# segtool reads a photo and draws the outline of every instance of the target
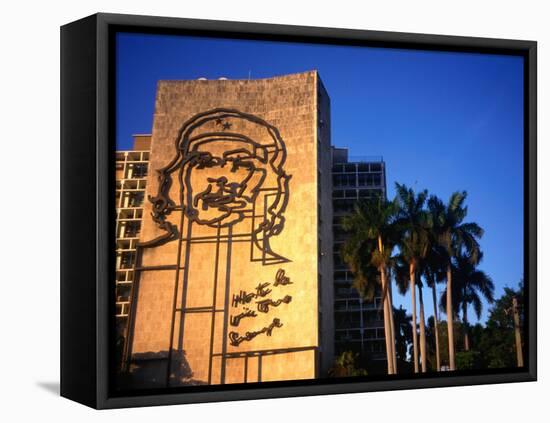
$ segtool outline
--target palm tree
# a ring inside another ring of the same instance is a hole
[[[416,277],[419,296],[419,312],[420,326],[419,324],[420,332],[420,351],[422,371],[424,374],[427,370],[427,356],[426,339],[425,316],[424,310],[423,291],[423,286],[422,281],[420,277],[418,272]]]
[[[463,223],[467,213],[467,207],[463,205],[468,194],[463,191],[453,193],[446,205],[437,197],[431,196],[428,202],[428,206],[433,220],[433,229],[436,235],[438,251],[445,256],[446,264],[446,304],[449,358],[449,364],[450,370],[456,370],[455,360],[454,327],[453,321],[454,313],[452,294],[453,292],[452,259],[464,252],[472,263],[478,262],[480,251],[478,240],[483,236],[483,230],[475,223]]]
[[[358,354],[351,351],[344,351],[338,356],[336,358],[332,368],[330,368],[328,372],[330,377],[342,377],[363,376],[367,376],[367,371],[364,369],[357,366]]]
[[[394,257],[393,264],[393,273],[398,291],[401,295],[405,295],[409,291],[411,287],[409,269],[409,262],[402,253],[400,253]],[[412,362],[414,371],[416,374],[419,369],[418,340],[418,325],[416,317],[416,301],[414,296],[412,296],[412,314],[410,315],[411,325]]]
[[[405,363],[407,360],[407,354],[408,348],[412,341],[412,335],[411,316],[407,314],[406,310],[401,307],[397,308],[394,307],[393,311],[395,322],[396,346],[396,355],[400,363]]]
[[[408,261],[401,252],[395,256],[393,260],[393,274],[399,294],[406,295],[410,288],[409,268]],[[418,328],[416,320],[416,302],[413,300],[412,305],[413,312],[410,316],[411,324],[411,340],[413,353],[412,354],[412,362],[415,373],[418,372],[418,354],[417,343],[418,336],[417,334]]]
[[[412,188],[396,183],[396,198],[399,209],[398,210],[396,224],[400,231],[399,247],[403,258],[408,264],[412,308],[413,330],[413,348],[414,372],[418,373],[418,339],[416,329],[416,288],[420,266],[428,251],[430,245],[429,232],[429,217],[427,212],[424,208],[428,194],[426,189],[416,194]],[[420,290],[419,294],[420,306],[420,354],[422,365],[422,372],[426,372],[427,368],[426,351],[424,310],[422,293]]]
[[[396,332],[394,318],[393,296],[392,283],[391,284],[392,279],[391,270],[393,266],[393,258],[391,256],[390,260],[386,268],[387,288],[387,298],[389,310],[390,324],[392,345],[392,349],[393,365],[394,373],[397,373],[397,364],[396,341]]]
[[[424,260],[423,271],[424,278],[428,287],[431,288],[434,314],[434,328],[435,348],[436,368],[438,372],[441,368],[440,350],[439,337],[439,322],[437,302],[437,283],[442,281],[444,277],[445,262],[440,254],[433,248],[431,248],[428,253],[426,259]]]
[[[345,241],[341,251],[343,260],[350,268],[354,276],[354,284],[370,295],[375,292],[375,284],[379,283],[381,287],[384,321],[388,374],[396,373],[395,344],[395,332],[392,324],[393,318],[390,281],[388,273],[392,258],[391,254],[395,244],[395,214],[396,206],[394,202],[390,202],[380,196],[366,200],[362,200],[355,204],[353,212],[343,218],[342,225],[345,231],[351,236]],[[372,267],[377,269],[378,278],[372,278]]]
[[[467,314],[468,306],[472,305],[479,321],[482,310],[482,297],[491,305],[494,301],[494,284],[491,278],[484,272],[476,268],[484,255],[480,251],[477,262],[473,263],[469,257],[463,254],[459,254],[455,259],[452,271],[453,273],[454,291],[453,293],[455,312],[461,311],[464,330],[464,351],[470,351],[469,333],[468,330],[469,326]],[[440,303],[442,306],[446,294],[446,290],[442,295]]]

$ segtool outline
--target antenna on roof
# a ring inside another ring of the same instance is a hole
[[[248,76],[248,80],[252,79],[251,78],[251,70],[249,70]]]

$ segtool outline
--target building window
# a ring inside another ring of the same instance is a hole
[[[356,204],[356,200],[354,199],[345,199],[343,200],[335,200],[334,202],[333,209],[335,213],[348,213],[352,211],[355,204]]]
[[[360,189],[358,192],[358,198],[361,199],[367,199],[373,197],[373,195],[376,191],[375,190],[367,189]]]
[[[129,192],[124,192],[123,197],[123,202],[122,207],[126,208],[127,207],[135,208],[136,207],[142,207],[144,200],[144,192],[142,191],[137,191],[133,192],[131,191]]]
[[[381,178],[380,174],[364,174],[364,173],[358,175],[358,185],[361,186],[368,186],[372,187],[379,186],[381,183]]]
[[[334,253],[334,267],[345,267],[345,264],[343,260],[342,259],[340,252],[336,252],[338,253]]]
[[[141,226],[141,222],[137,221],[135,222],[131,221],[129,222],[124,222],[126,223],[122,226],[123,228],[123,237],[126,238],[135,238],[139,237]]]
[[[128,177],[131,178],[138,179],[142,179],[146,177],[147,176],[147,172],[148,166],[146,163],[134,163],[136,164],[131,164],[127,167],[129,167],[129,173]]]
[[[334,174],[333,177],[333,183],[334,187],[355,186],[356,186],[356,174],[351,174],[347,173],[349,174]]]

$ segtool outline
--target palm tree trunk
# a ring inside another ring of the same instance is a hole
[[[470,350],[469,339],[468,329],[467,310],[467,306],[466,301],[463,306],[463,323],[464,329],[463,327],[464,333],[464,348],[465,352]]]
[[[419,284],[418,290],[419,289],[420,322],[420,347],[421,369],[424,374],[427,370],[426,344],[425,327],[424,306],[423,301],[423,297],[422,288]]]
[[[393,355],[392,357],[393,351],[391,340],[392,334],[389,305],[387,285],[385,268],[382,265],[379,269],[380,277],[381,275],[382,293],[383,298],[382,298],[384,318],[384,328],[386,348],[387,364],[387,374],[394,374]]]
[[[514,322],[515,342],[516,347],[517,367],[524,367],[523,356],[522,345],[520,328],[520,324],[518,307],[517,298],[513,296],[512,300],[513,318]]]
[[[388,294],[391,288],[388,284],[386,274],[386,269],[383,264],[379,269],[381,278],[384,314],[384,324],[386,347],[386,351],[388,374],[395,374],[396,370],[395,363],[395,341],[393,323],[393,312],[391,305],[390,297]],[[382,253],[384,248],[381,236],[379,235],[377,240],[379,252]]]
[[[410,283],[410,287],[412,307],[412,318],[413,328],[412,332],[413,336],[413,350],[414,370],[415,374],[419,372],[418,359],[418,346],[417,331],[416,308],[416,301],[415,274],[416,274],[414,262],[411,262],[409,268]]]
[[[396,351],[395,325],[394,322],[393,303],[392,290],[391,279],[387,281],[388,285],[388,295],[390,315],[390,319],[391,337],[390,335],[392,350],[392,354],[394,373],[397,374]]]
[[[440,358],[439,335],[438,329],[438,325],[437,298],[435,280],[432,285],[433,306],[434,308],[434,318],[435,338],[436,360],[436,371],[440,371],[441,367]]]
[[[450,371],[456,370],[455,361],[454,329],[454,324],[453,320],[454,312],[453,314],[452,295],[452,270],[450,260],[447,266],[447,281],[446,304],[448,338],[449,362]]]

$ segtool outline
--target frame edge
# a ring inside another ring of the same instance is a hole
[[[536,166],[536,74],[536,58],[537,42],[531,41],[496,39],[362,30],[308,27],[285,25],[250,23],[98,13],[93,16],[97,24],[97,136],[94,142],[97,149],[97,229],[95,233],[97,244],[95,250],[97,257],[97,360],[95,370],[97,402],[91,406],[99,408],[110,408],[256,399],[364,392],[440,387],[537,381],[536,320],[536,253],[537,249],[536,230]],[[108,259],[102,245],[108,246],[107,230],[109,226],[107,205],[108,201],[108,187],[109,124],[107,108],[109,99],[109,27],[120,25],[143,26],[154,28],[188,29],[205,31],[224,31],[237,34],[273,34],[291,37],[315,37],[319,39],[331,39],[401,43],[406,48],[417,48],[437,44],[442,49],[451,49],[463,46],[474,49],[494,49],[513,50],[527,58],[528,66],[529,101],[528,125],[529,161],[529,191],[526,195],[529,202],[529,244],[531,252],[527,265],[530,273],[529,305],[529,364],[525,372],[472,376],[456,376],[433,378],[330,384],[311,386],[273,387],[202,393],[179,393],[125,397],[108,397],[108,337],[107,333],[108,317],[102,314],[108,310],[108,288],[104,282],[109,278]]]

